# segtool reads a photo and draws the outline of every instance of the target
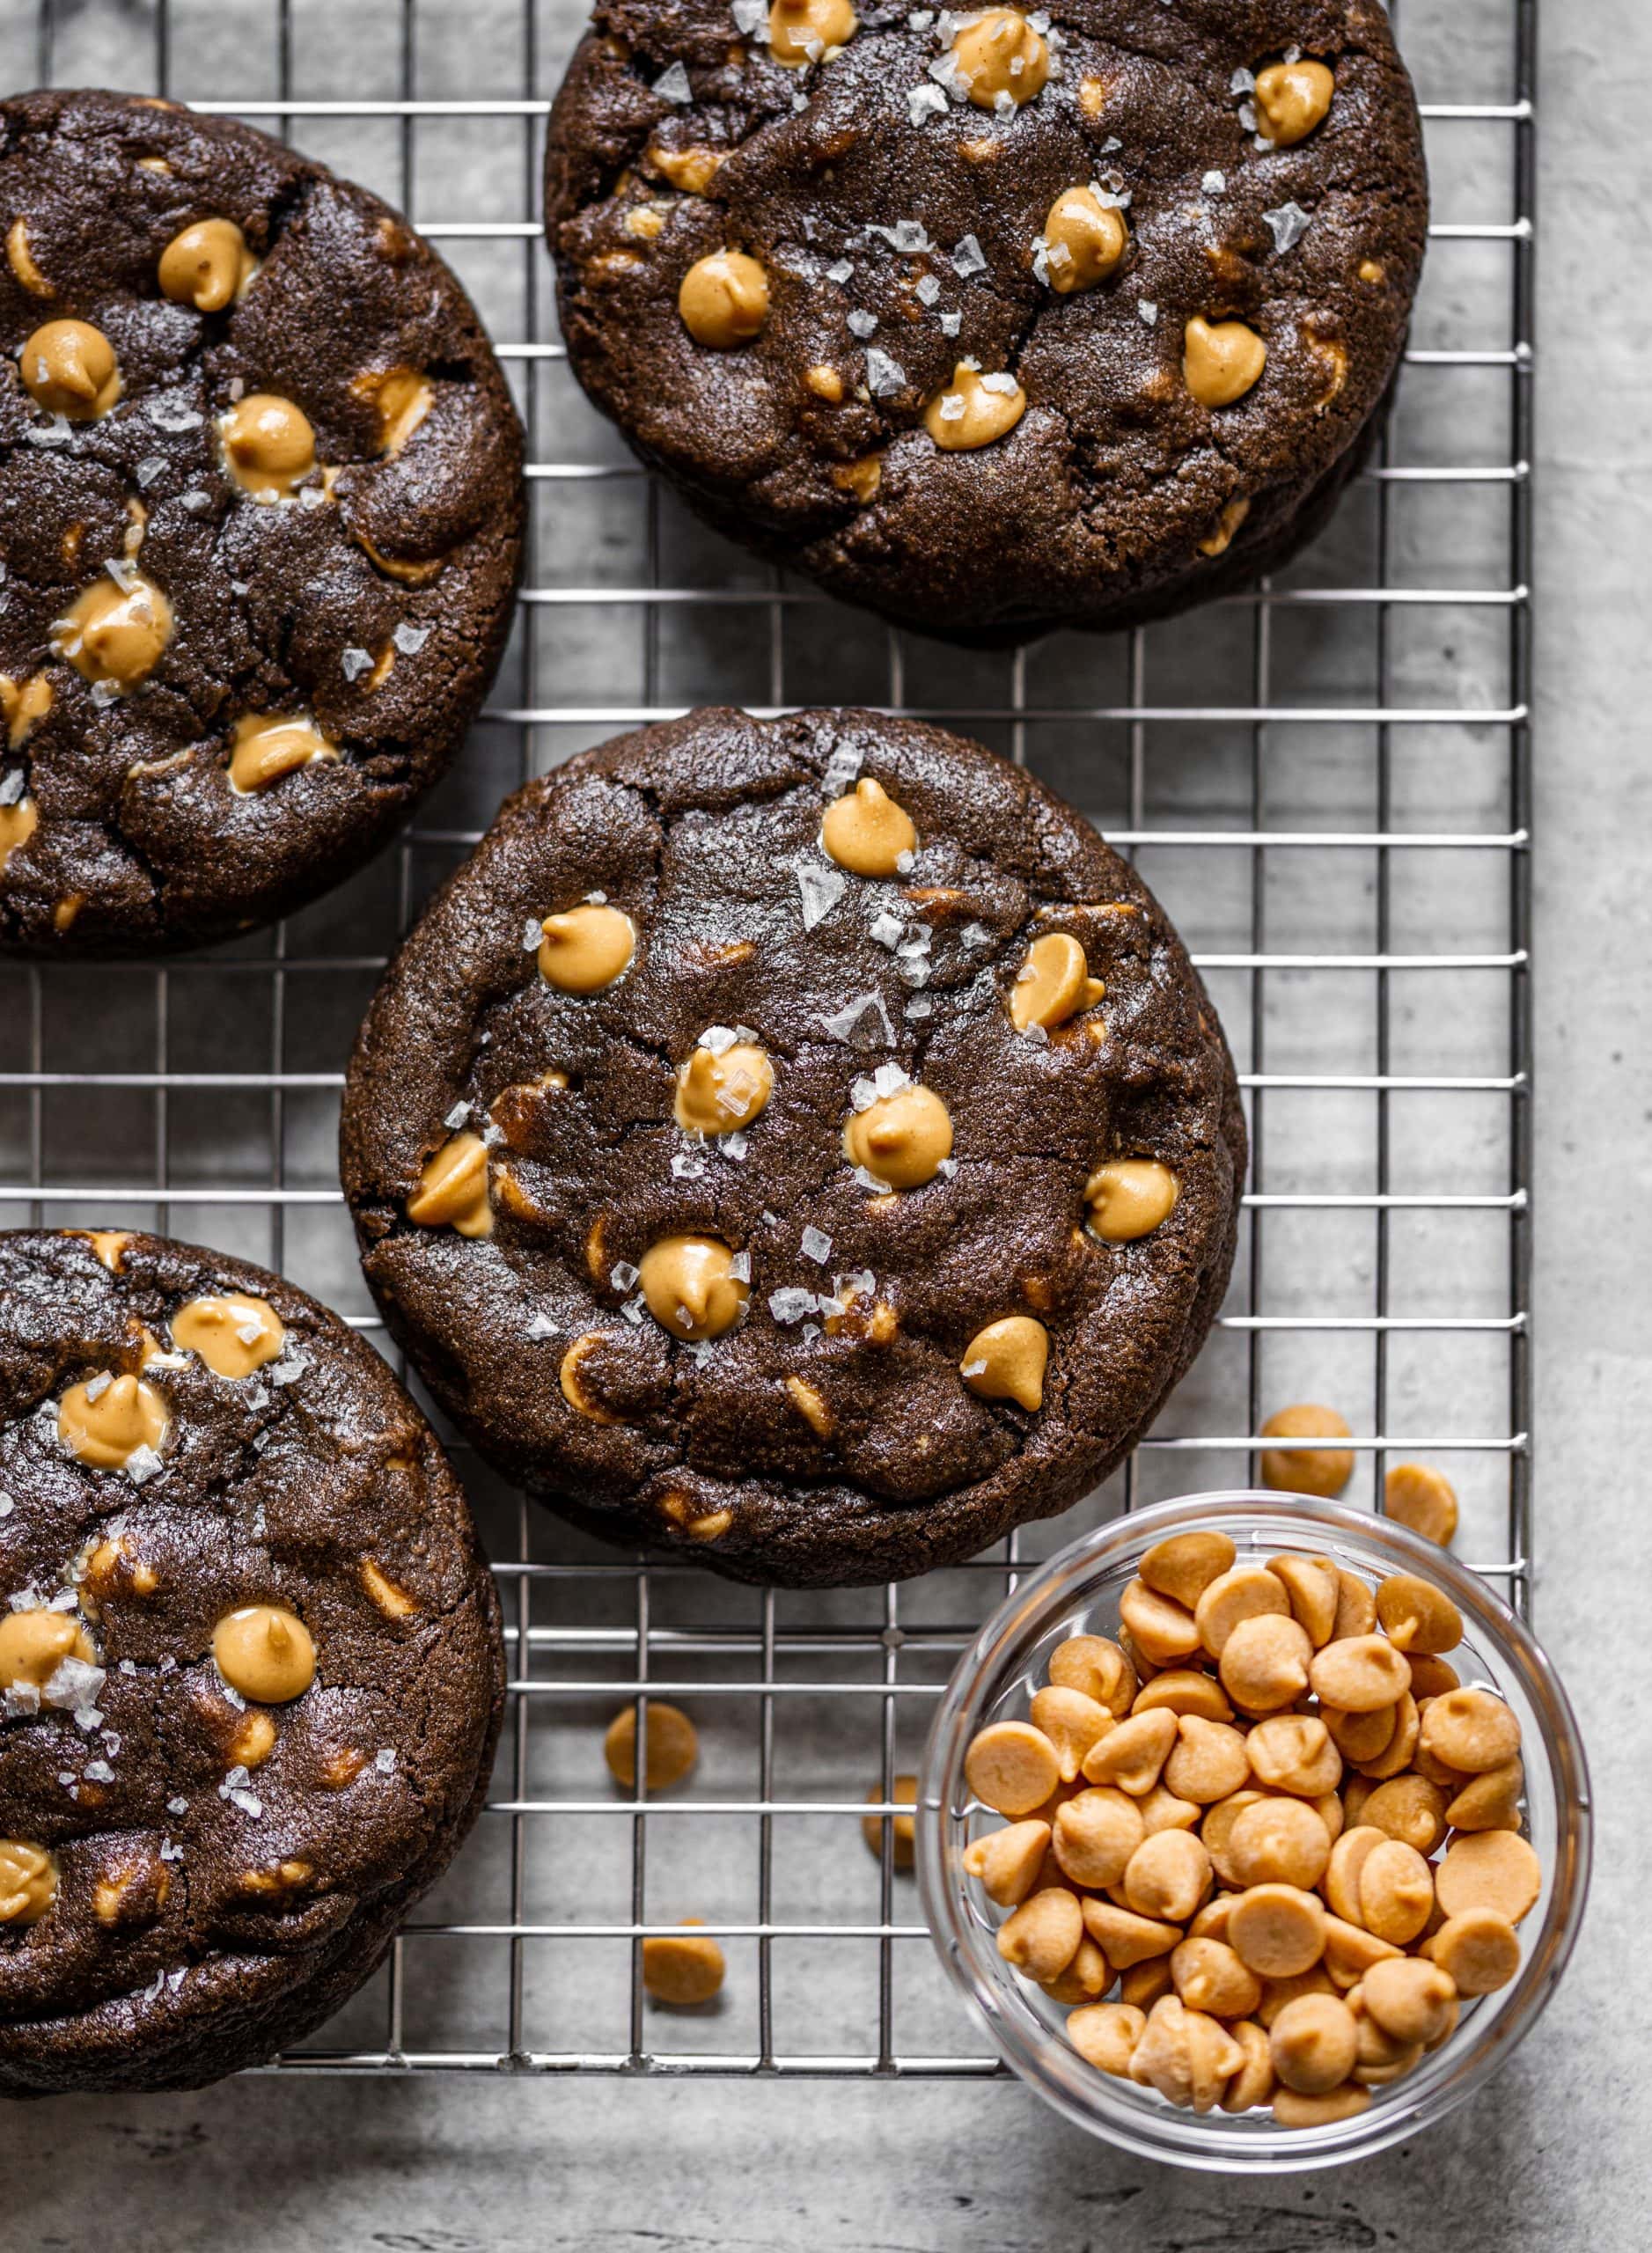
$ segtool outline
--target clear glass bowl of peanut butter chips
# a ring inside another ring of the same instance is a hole
[[[1007,2063],[1069,2119],[1138,2154],[1192,2167],[1276,2172],[1340,2163],[1411,2137],[1478,2089],[1531,2028],[1564,1969],[1581,1919],[1590,1868],[1589,1785],[1583,1750],[1567,1696],[1534,1638],[1487,1583],[1433,1544],[1370,1514],[1275,1493],[1201,1494],[1127,1515],[1073,1545],[1013,1590],[961,1660],[936,1716],[914,1813],[919,1872],[927,1917],[941,1957]]]

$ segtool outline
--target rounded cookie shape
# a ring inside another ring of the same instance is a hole
[[[1090,826],[1024,771],[936,729],[855,710],[804,712],[770,723],[714,708],[612,741],[520,791],[427,912],[384,980],[358,1039],[345,1095],[341,1168],[368,1279],[389,1323],[446,1409],[504,1474],[613,1538],[662,1544],[739,1578],[784,1585],[854,1584],[903,1577],[970,1555],[1024,1521],[1061,1511],[1105,1476],[1151,1420],[1215,1316],[1232,1259],[1245,1143],[1230,1061],[1209,1001],[1157,904]],[[636,936],[624,977],[586,994],[548,986],[534,959],[543,920],[583,902],[621,911]],[[1087,1186],[1102,1163],[1151,1158],[1178,1185],[1150,1229],[1110,1242],[1088,1225]],[[870,782],[906,821],[911,841],[869,873],[833,857],[822,815]],[[725,1126],[679,1104],[694,1058],[762,1054],[766,1099]],[[1047,1024],[1015,1006],[1031,948],[1065,934],[1086,965],[1072,1012]],[[476,1146],[480,1207],[458,1227],[420,1193],[432,1156],[459,1133]]]
[[[202,944],[286,914],[360,866],[445,768],[480,706],[508,634],[522,544],[521,431],[501,372],[469,300],[448,268],[388,205],[248,126],[123,95],[88,92],[23,93],[0,104],[0,546],[8,567],[0,622],[0,953],[118,955]]]
[[[753,0],[689,0],[666,12],[634,0],[601,0],[554,102],[546,158],[545,226],[558,270],[562,330],[576,378],[635,447],[723,532],[894,620],[966,642],[1020,641],[1057,624],[1112,629],[1228,591],[1280,565],[1317,532],[1366,452],[1399,362],[1427,240],[1428,196],[1419,111],[1379,0],[1076,0],[1055,18],[1031,10],[862,11],[851,33],[800,54]],[[679,298],[690,275],[736,259],[763,316],[705,335]]]
[[[407,1908],[444,1871],[481,1808],[503,1706],[498,1601],[462,1494],[432,1431],[377,1354],[334,1315],[283,1280],[234,1259],[148,1235],[0,1232],[0,2095],[195,2087],[265,2060],[312,2031],[375,1970]],[[137,1370],[167,1412],[156,1444],[88,1459],[64,1438],[58,1408],[76,1386],[100,1399]],[[183,1338],[182,1310],[225,1295],[280,1323],[280,1357],[227,1373]]]

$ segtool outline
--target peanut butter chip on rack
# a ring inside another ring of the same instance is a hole
[[[263,503],[287,497],[317,466],[314,430],[306,415],[293,402],[275,393],[247,394],[219,419],[224,466],[241,488]]]
[[[239,796],[253,796],[265,790],[285,775],[318,760],[336,760],[338,749],[307,715],[275,716],[246,713],[235,723],[229,771],[232,790]]]
[[[851,792],[832,803],[823,817],[820,842],[827,856],[853,873],[870,877],[891,877],[899,871],[903,857],[915,850],[918,834],[909,817],[872,776],[863,776]]]
[[[695,342],[713,349],[728,349],[750,341],[760,333],[769,318],[770,300],[767,276],[760,262],[740,250],[723,250],[698,260],[687,269],[679,288],[678,308],[684,325]]]
[[[1452,1540],[1457,1527],[1458,1506],[1455,1491],[1444,1474],[1431,1466],[1407,1463],[1389,1469],[1384,1482],[1384,1512],[1390,1518],[1443,1547]]]
[[[1150,1234],[1164,1223],[1176,1205],[1179,1186],[1177,1177],[1156,1160],[1127,1159],[1106,1162],[1087,1179],[1084,1192],[1090,1230],[1104,1242],[1131,1242]]]
[[[665,1790],[684,1780],[697,1764],[699,1747],[698,1734],[689,1715],[667,1701],[650,1698],[646,1728],[645,1779],[649,1791]],[[604,1759],[615,1780],[627,1789],[635,1789],[636,1776],[637,1706],[634,1703],[622,1709],[610,1724],[604,1739]]]
[[[1307,59],[1269,65],[1257,74],[1254,96],[1259,133],[1276,147],[1289,147],[1306,138],[1326,116],[1333,96],[1335,82],[1332,70],[1321,62]]]
[[[660,1239],[644,1253],[639,1266],[641,1288],[650,1312],[664,1329],[684,1341],[699,1341],[721,1336],[738,1320],[749,1300],[749,1282],[733,1273],[735,1256],[724,1243],[705,1237],[681,1235]]]
[[[461,1237],[478,1237],[492,1234],[494,1217],[488,1193],[488,1150],[480,1135],[466,1130],[450,1137],[422,1166],[419,1189],[406,1201],[407,1216],[420,1226],[436,1227],[452,1225]]]
[[[99,1469],[125,1469],[143,1452],[158,1456],[172,1422],[165,1398],[155,1387],[129,1373],[116,1376],[100,1376],[68,1388],[60,1399],[57,1416],[58,1439],[80,1460]]]
[[[0,1838],[0,1925],[29,1926],[40,1919],[51,1904],[58,1885],[55,1860],[45,1848],[33,1843]]]
[[[1032,1317],[1017,1316],[997,1320],[975,1334],[966,1348],[959,1370],[968,1389],[985,1398],[1010,1398],[1030,1413],[1042,1406],[1044,1377],[1048,1358],[1049,1337],[1044,1325]]]
[[[828,59],[849,42],[858,27],[858,19],[849,0],[775,0],[768,12],[769,43],[775,61],[788,68],[801,69]]]
[[[1002,97],[1015,108],[1035,99],[1049,78],[1048,45],[1017,10],[994,9],[965,23],[956,34],[951,51],[959,81],[966,85],[970,102],[981,110],[997,110]]]
[[[285,1338],[284,1327],[272,1307],[263,1299],[239,1293],[204,1295],[181,1307],[170,1325],[172,1341],[180,1350],[195,1353],[217,1375],[235,1379],[245,1378],[279,1355]]]
[[[27,337],[18,359],[25,386],[43,411],[81,422],[97,420],[107,413],[121,394],[121,380],[114,349],[101,331],[83,320],[62,319],[43,324]]]
[[[124,692],[140,684],[153,669],[171,639],[174,618],[169,598],[154,581],[128,567],[118,583],[111,577],[99,578],[84,590],[53,625],[54,654],[68,660],[84,679]]]
[[[673,1111],[677,1124],[686,1132],[711,1137],[726,1135],[750,1124],[766,1108],[774,1087],[774,1071],[767,1053],[760,1046],[742,1041],[715,1048],[701,1044],[678,1072]]]
[[[1002,371],[985,374],[964,361],[956,365],[951,384],[934,397],[924,409],[924,427],[936,444],[942,451],[967,451],[984,447],[1008,435],[1020,422],[1027,406],[1026,394],[1013,375]]]
[[[1088,289],[1114,271],[1124,255],[1128,237],[1120,210],[1100,202],[1092,187],[1080,185],[1065,189],[1051,206],[1043,226],[1047,286],[1061,296]]]
[[[714,1938],[691,1930],[698,1919],[685,1919],[682,1933],[646,1938],[642,1943],[642,1978],[645,1990],[653,2000],[676,2007],[693,2007],[709,2002],[722,1988],[726,1969],[723,1953]]]
[[[927,1088],[913,1085],[877,1099],[853,1114],[843,1130],[842,1145],[847,1159],[894,1189],[910,1189],[929,1181],[951,1154],[953,1138],[951,1117],[941,1099]]]
[[[537,957],[540,974],[547,983],[563,992],[584,995],[604,990],[617,981],[634,960],[636,940],[635,928],[624,912],[606,904],[589,902],[545,918],[540,925],[543,936]]]
[[[1098,1004],[1105,995],[1105,982],[1090,976],[1083,946],[1068,933],[1050,933],[1032,942],[1010,994],[1010,1013],[1017,1031],[1026,1031],[1032,1025],[1051,1030]]]
[[[263,1705],[289,1703],[310,1688],[316,1673],[315,1645],[308,1629],[297,1616],[281,1605],[256,1604],[237,1609],[218,1620],[212,1639],[213,1655],[221,1677],[238,1694]]]
[[[243,294],[257,267],[239,226],[224,218],[209,218],[187,227],[168,243],[158,262],[158,277],[163,294],[173,302],[187,304],[203,312],[219,312]]]
[[[26,1684],[39,1688],[49,1681],[64,1658],[73,1658],[87,1663],[95,1662],[95,1653],[78,1620],[72,1614],[49,1608],[39,1607],[9,1612],[0,1617],[0,1691]]]
[[[1340,1494],[1353,1476],[1355,1459],[1351,1450],[1332,1448],[1298,1449],[1274,1447],[1263,1451],[1259,1466],[1264,1486],[1329,1500]],[[1347,1438],[1351,1433],[1346,1420],[1334,1410],[1316,1403],[1302,1403],[1278,1411],[1261,1426],[1261,1435],[1273,1440]]]
[[[1188,391],[1198,402],[1212,409],[1233,404],[1252,389],[1263,373],[1267,349],[1262,339],[1242,322],[1231,320],[1212,325],[1197,316],[1186,324],[1184,341],[1183,375]]]

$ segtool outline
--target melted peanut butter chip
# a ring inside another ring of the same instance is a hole
[[[1102,203],[1090,186],[1075,186],[1064,191],[1051,205],[1043,229],[1048,284],[1055,292],[1064,295],[1088,289],[1114,271],[1124,255],[1128,236],[1120,210]]]
[[[75,1658],[89,1664],[95,1662],[95,1653],[77,1617],[59,1610],[42,1607],[9,1612],[0,1617],[0,1691],[22,1684],[43,1688],[64,1658]]]
[[[1054,932],[1032,942],[1010,994],[1010,1013],[1017,1031],[1024,1031],[1033,1024],[1048,1030],[1095,1006],[1105,997],[1105,983],[1090,975],[1084,950],[1076,937]]]
[[[1187,390],[1198,402],[1212,409],[1232,404],[1251,391],[1262,375],[1267,357],[1267,345],[1254,331],[1236,319],[1212,325],[1197,316],[1185,326],[1183,373]]]
[[[767,1053],[760,1046],[738,1042],[716,1051],[699,1046],[678,1073],[673,1108],[676,1123],[686,1132],[713,1137],[724,1135],[747,1126],[765,1109],[773,1090],[774,1071]]]
[[[910,818],[873,777],[862,776],[851,792],[832,803],[823,817],[820,842],[827,856],[853,873],[868,877],[889,877],[898,872],[902,857],[916,849],[917,833]]]
[[[728,153],[701,145],[673,150],[651,144],[647,151],[647,162],[670,183],[688,194],[704,195]]]
[[[187,304],[202,312],[219,312],[243,295],[258,266],[238,224],[224,218],[209,218],[187,226],[169,242],[160,256],[157,275],[163,295],[175,303]]]
[[[25,742],[37,723],[49,712],[55,698],[49,679],[42,672],[21,681],[0,674],[0,720],[4,721],[9,748],[17,749]]]
[[[364,1559],[360,1567],[360,1577],[363,1589],[375,1605],[386,1618],[396,1618],[407,1616],[418,1609],[415,1598],[391,1580],[372,1559]]]
[[[385,371],[368,372],[355,378],[350,387],[356,395],[371,400],[376,413],[379,451],[393,456],[398,455],[429,413],[435,395],[429,378],[418,369],[402,365]]]
[[[11,804],[0,805],[0,876],[4,874],[12,855],[26,844],[39,826],[38,811],[33,799],[26,796]]]
[[[788,68],[802,69],[829,59],[852,39],[858,27],[858,19],[849,0],[775,0],[767,16],[770,48],[775,62]]]
[[[44,1848],[33,1843],[0,1838],[0,1925],[29,1926],[40,1919],[51,1904],[57,1888],[57,1868],[53,1856]]]
[[[218,1620],[212,1639],[213,1655],[220,1676],[238,1694],[263,1705],[288,1703],[302,1695],[312,1684],[316,1670],[314,1643],[308,1629],[297,1616],[282,1605],[256,1604],[237,1609]]]
[[[29,245],[26,223],[20,216],[12,223],[6,235],[6,253],[8,263],[19,284],[33,295],[44,298],[53,296],[52,288],[34,261]]]
[[[955,35],[951,51],[960,81],[966,84],[969,101],[980,109],[998,109],[1001,96],[1016,108],[1037,98],[1050,74],[1047,43],[1017,10],[994,9],[964,25]]]
[[[419,1188],[405,1205],[406,1215],[419,1226],[452,1226],[460,1236],[474,1238],[491,1235],[495,1219],[488,1196],[488,1149],[479,1134],[466,1130],[451,1136],[422,1166]]]
[[[93,683],[108,683],[122,693],[140,684],[151,671],[170,642],[174,620],[171,602],[158,583],[133,569],[127,569],[121,583],[104,576],[87,587],[54,624],[52,646],[55,655],[67,659],[84,678]]]
[[[924,427],[939,450],[968,451],[986,446],[1008,435],[1020,422],[1027,406],[1026,394],[1014,377],[1006,373],[986,374],[962,361],[956,365],[951,385],[933,398],[924,410]]]
[[[237,796],[255,796],[284,776],[318,760],[337,760],[338,749],[306,715],[276,716],[246,713],[235,723],[229,770],[231,787]]]
[[[119,1273],[123,1269],[125,1251],[132,1241],[130,1233],[121,1231],[100,1230],[89,1232],[86,1237],[99,1262],[112,1273]]]
[[[833,483],[840,489],[849,494],[863,505],[869,504],[881,488],[883,471],[882,454],[874,452],[852,461],[835,465],[830,472]]]
[[[79,422],[96,420],[107,413],[120,397],[122,385],[114,349],[100,330],[81,320],[62,319],[45,324],[30,334],[22,349],[18,362],[26,387],[43,411]]]
[[[164,1398],[156,1388],[129,1373],[111,1378],[93,1378],[69,1388],[60,1400],[57,1417],[58,1439],[80,1460],[99,1469],[124,1469],[141,1449],[160,1453],[170,1427],[171,1416]]]
[[[726,1244],[709,1237],[685,1235],[665,1237],[651,1246],[640,1261],[640,1283],[646,1303],[657,1320],[673,1335],[688,1342],[721,1336],[738,1319],[749,1299],[749,1283],[731,1274],[734,1256]]]
[[[280,1354],[285,1336],[284,1327],[272,1307],[263,1299],[239,1293],[206,1295],[185,1304],[173,1317],[170,1327],[173,1343],[178,1349],[196,1354],[217,1375],[233,1379],[246,1377]]]
[[[953,1133],[951,1117],[940,1098],[926,1087],[912,1086],[879,1098],[851,1116],[843,1131],[842,1146],[847,1158],[895,1190],[913,1188],[931,1180],[952,1149]]]
[[[540,973],[547,984],[571,994],[589,994],[614,984],[630,965],[635,953],[635,928],[625,913],[606,905],[587,904],[544,918],[541,926],[543,939],[537,956]]]
[[[565,1400],[580,1414],[598,1424],[615,1425],[623,1420],[606,1407],[592,1391],[581,1369],[585,1357],[604,1342],[602,1332],[590,1332],[576,1339],[564,1353],[559,1369],[559,1383]]]
[[[712,349],[728,349],[753,340],[767,324],[770,305],[767,276],[760,262],[744,252],[723,250],[699,260],[687,269],[679,288],[678,302],[681,320],[695,341]]]
[[[844,395],[843,378],[835,368],[826,363],[811,365],[805,371],[804,380],[805,386],[813,395],[833,404],[841,402]]]
[[[1088,1178],[1084,1193],[1090,1210],[1089,1226],[1093,1233],[1105,1242],[1132,1242],[1154,1231],[1168,1218],[1179,1195],[1177,1178],[1158,1161],[1136,1159],[1107,1162]]]
[[[988,1325],[969,1341],[959,1370],[969,1390],[984,1398],[1011,1398],[1029,1413],[1041,1408],[1049,1343],[1046,1328],[1033,1317],[1016,1316]]]
[[[262,503],[288,496],[317,466],[314,430],[306,415],[295,403],[274,393],[247,394],[220,418],[219,424],[225,468],[238,485]]]
[[[1257,74],[1254,98],[1259,132],[1276,147],[1289,147],[1307,137],[1325,118],[1331,106],[1335,83],[1333,72],[1325,63],[1309,59],[1271,64]]]

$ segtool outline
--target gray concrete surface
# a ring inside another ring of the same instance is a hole
[[[1648,886],[1652,467],[1646,419],[1652,326],[1643,250],[1652,170],[1644,89],[1652,80],[1652,16],[1635,0],[1546,0],[1541,210],[1538,542],[1537,1429],[1542,1631],[1577,1700],[1594,1764],[1598,1829],[1594,1903],[1571,1973],[1536,2038],[1489,2091],[1425,2140],[1350,2170],[1265,2184],[1179,2175],[1124,2159],[1066,2129],[1017,2088],[569,2083],[245,2081],[177,2100],[50,2102],[0,2116],[0,2249],[119,2245],[124,2253],[289,2253],[295,2245],[453,2253],[495,2248],[673,2253],[709,2246],[792,2253],[1055,2253],[1447,2248],[1639,2253],[1652,2211],[1652,2135],[1645,2032],[1652,2009],[1642,1905],[1652,1798],[1636,1646],[1652,1550],[1642,1488],[1652,1373],[1652,887]]]

